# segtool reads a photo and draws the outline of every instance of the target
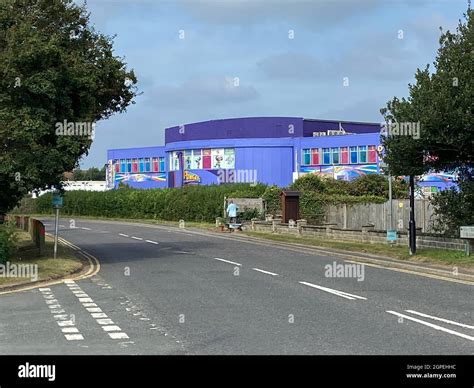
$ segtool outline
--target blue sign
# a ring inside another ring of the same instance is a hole
[[[52,199],[52,203],[53,207],[58,208],[63,206],[63,199],[60,195],[56,194],[54,194]]]
[[[387,230],[387,241],[392,242],[397,240],[397,231],[395,230]]]

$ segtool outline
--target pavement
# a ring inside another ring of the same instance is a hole
[[[24,291],[0,295],[0,354],[179,354],[283,354],[350,355],[474,355],[474,283],[466,278],[458,281],[442,274],[435,276],[367,263],[336,254],[250,238],[245,236],[124,222],[60,219],[60,236],[101,264],[85,276]],[[44,218],[49,233],[54,230],[54,220]]]

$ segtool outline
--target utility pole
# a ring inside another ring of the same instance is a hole
[[[409,230],[409,251],[410,255],[416,255],[416,234],[415,213],[414,209],[415,203],[415,192],[414,175],[410,175],[409,181],[410,183],[410,198],[409,203],[410,201]]]

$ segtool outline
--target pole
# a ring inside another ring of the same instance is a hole
[[[415,202],[414,199],[415,193],[414,180],[414,176],[410,174],[410,208],[409,231],[409,251],[410,255],[416,255],[416,232],[415,217],[414,206]]]
[[[57,257],[58,236],[59,226],[59,207],[56,207],[55,223],[55,227],[54,246],[54,259],[58,258]]]
[[[393,218],[392,195],[392,178],[390,173],[388,177],[389,181],[389,229],[392,230],[393,230]]]

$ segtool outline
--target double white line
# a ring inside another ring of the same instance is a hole
[[[436,330],[441,331],[460,337],[467,339],[474,342],[474,336],[472,336],[449,329],[417,318],[412,317],[408,315],[389,310],[386,312],[411,321],[430,327]],[[474,326],[465,324],[442,318],[437,317],[422,313],[412,310],[405,310],[406,312],[426,318],[450,324],[456,326],[462,327],[468,329],[474,330]]]
[[[300,281],[299,283],[304,285],[324,291],[350,300],[357,300],[355,299],[367,300],[367,298],[352,294],[342,291],[329,288],[317,285],[311,283],[305,282]]]

